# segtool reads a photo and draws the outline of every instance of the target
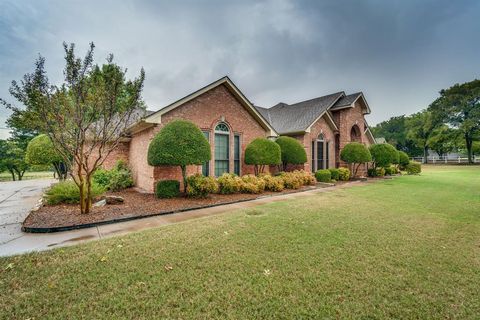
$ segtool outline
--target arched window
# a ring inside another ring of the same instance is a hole
[[[230,130],[227,124],[220,122],[215,128],[215,176],[220,176],[224,173],[229,171],[229,161],[230,157],[229,150],[229,146]]]
[[[361,142],[361,135],[360,128],[356,124],[352,126],[350,134],[350,141],[353,142]]]

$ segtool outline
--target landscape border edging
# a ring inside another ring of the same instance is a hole
[[[232,201],[219,203],[173,210],[156,213],[147,215],[129,216],[107,220],[89,223],[66,226],[54,227],[25,227],[23,223],[21,230],[27,233],[51,233],[69,231],[88,228],[92,228],[98,226],[130,221],[145,218],[178,213],[226,205],[245,202],[291,194],[300,193],[320,189],[324,189],[334,187],[335,185],[332,186],[314,187],[302,190],[293,190],[289,192],[278,194],[264,195],[260,195],[257,197],[249,199],[243,199]]]

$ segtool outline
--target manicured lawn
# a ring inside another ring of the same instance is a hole
[[[451,167],[426,168],[421,176],[405,176],[365,186],[334,191],[296,200],[281,201],[254,208],[187,222],[148,231],[48,252],[0,259],[0,318],[36,319],[115,318],[143,319],[160,318],[272,318],[340,318],[476,319],[480,318],[480,167]]]
[[[31,179],[38,179],[53,178],[54,175],[52,171],[40,171],[36,172],[26,172],[23,177],[22,179],[24,180]],[[5,172],[0,172],[0,182],[3,181],[12,181],[12,177],[10,173],[7,171],[3,171]]]

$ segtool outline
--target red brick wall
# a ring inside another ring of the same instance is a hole
[[[151,192],[154,188],[155,182],[159,180],[170,179],[177,179],[181,181],[181,172],[179,167],[152,167],[147,164],[147,152],[149,143],[156,133],[166,124],[175,119],[182,119],[192,121],[203,131],[209,131],[212,159],[210,163],[210,175],[214,175],[214,128],[221,120],[230,126],[230,172],[233,172],[234,164],[234,152],[233,148],[234,134],[240,134],[241,158],[241,174],[253,173],[253,166],[244,165],[244,155],[246,146],[254,139],[258,137],[266,137],[267,133],[245,108],[230,92],[225,86],[221,85],[163,115],[161,121],[162,123],[134,135],[130,143],[130,149],[129,156],[136,186]],[[188,175],[201,172],[201,166],[188,166],[187,171]]]
[[[108,169],[112,169],[119,160],[120,160],[124,161],[128,163],[129,157],[129,142],[122,142],[113,150],[105,160],[102,166],[103,168]]]
[[[365,121],[363,113],[363,102],[359,99],[355,104],[353,108],[347,108],[336,111],[333,112],[334,119],[339,129],[339,138],[340,150],[342,150],[345,145],[351,141],[351,130],[354,125],[357,125],[360,130],[360,141],[358,142],[364,143],[367,147],[370,145],[369,141],[364,132],[365,130]],[[358,171],[358,174],[361,175],[366,173],[366,166],[361,166]],[[349,166],[338,157],[339,162],[341,167],[347,167]]]
[[[305,166],[305,170],[310,171],[312,170],[311,166],[312,162],[312,140],[316,140],[320,134],[323,134],[325,143],[329,142],[329,159],[328,168],[335,168],[335,137],[334,132],[329,124],[326,122],[325,117],[321,117],[316,123],[311,126],[310,132],[306,133],[303,138],[303,142],[306,149],[307,155],[307,162]],[[315,148],[317,147],[315,144]]]

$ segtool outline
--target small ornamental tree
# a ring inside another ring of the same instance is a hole
[[[174,120],[166,125],[154,138],[151,142],[148,149],[148,164],[154,166],[160,166],[164,165],[171,166],[180,166],[182,173],[184,194],[187,190],[187,182],[186,169],[187,165],[199,165],[211,159],[210,145],[199,128],[191,122],[182,120]]]
[[[396,162],[398,162],[398,156],[399,158],[398,151],[393,146],[387,143],[380,144],[375,144],[370,147],[370,151],[375,168],[379,167],[383,167],[383,168],[387,167]]]
[[[399,151],[399,166],[401,170],[405,170],[406,166],[409,164],[410,160],[408,154],[402,151]]]
[[[340,155],[341,159],[352,166],[352,176],[355,177],[360,166],[360,165],[371,161],[372,157],[368,149],[363,144],[356,142],[351,142],[346,145],[342,150]]]
[[[41,134],[32,139],[29,143],[26,150],[25,161],[31,165],[53,165],[59,179],[60,180],[65,180],[67,175],[67,170],[62,157],[56,150],[52,142],[49,137],[45,134]]]
[[[64,44],[65,64],[63,81],[56,85],[50,83],[45,70],[45,59],[40,56],[36,62],[34,72],[25,75],[21,81],[12,81],[9,93],[21,104],[17,107],[0,98],[0,103],[24,120],[36,131],[44,133],[49,137],[55,149],[69,169],[72,178],[79,191],[80,212],[86,214],[91,211],[93,196],[92,189],[93,183],[92,179],[95,172],[117,148],[133,123],[143,116],[145,107],[141,96],[145,74],[142,68],[139,76],[131,80],[126,79],[126,70],[113,62],[113,55],[109,55],[102,65],[95,64],[93,53],[95,45],[91,43],[83,59],[76,54],[74,44]]]
[[[304,148],[297,139],[290,137],[284,136],[280,136],[275,142],[280,146],[281,152],[282,171],[286,171],[288,164],[303,164],[307,162],[307,157],[306,152]]]
[[[254,165],[255,175],[257,175],[263,172],[265,165],[279,165],[281,162],[281,151],[280,146],[276,143],[272,141],[265,138],[257,138],[252,141],[246,148],[245,153],[245,163],[249,165]]]

